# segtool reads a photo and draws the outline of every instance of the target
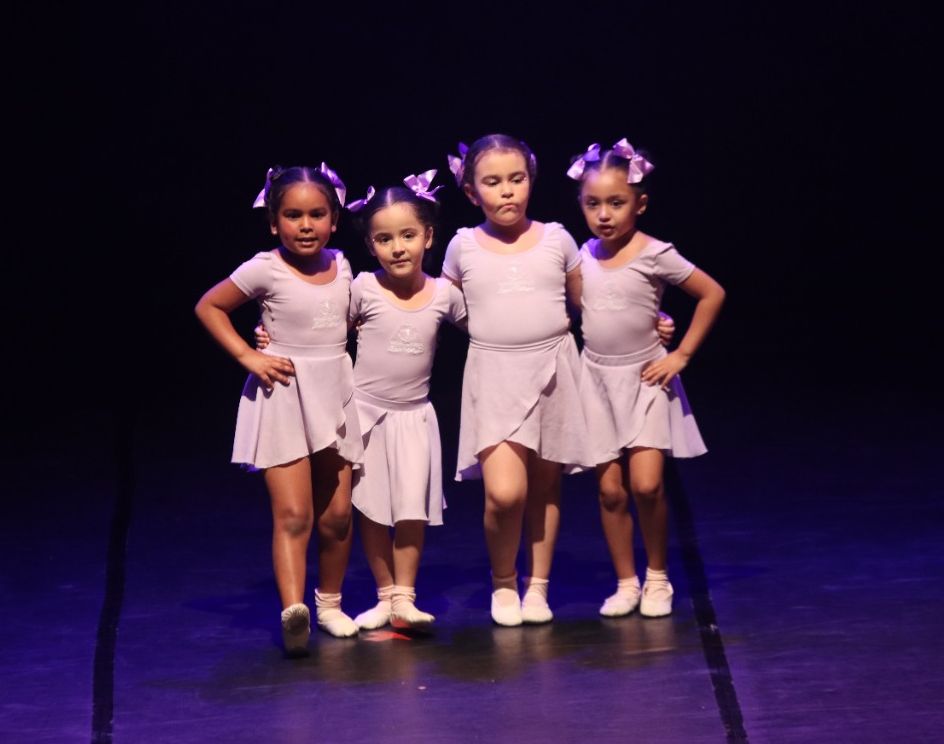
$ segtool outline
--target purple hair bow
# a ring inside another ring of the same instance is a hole
[[[327,178],[334,188],[341,206],[344,206],[346,197],[346,188],[337,173],[327,166],[325,162],[322,162],[319,170],[321,174]]]
[[[273,168],[268,168],[264,186],[255,199],[252,206],[254,208],[262,207],[266,206],[266,197],[270,187],[271,181],[271,176],[273,172]]]
[[[461,142],[458,143],[459,156],[447,155],[449,169],[455,177],[457,184],[461,184],[465,165],[465,160],[468,150],[468,146]]]
[[[414,192],[419,197],[432,202],[436,201],[434,194],[443,186],[438,186],[430,191],[429,187],[437,172],[434,168],[418,175],[410,175],[403,179],[404,184]]]
[[[373,198],[376,192],[373,186],[369,186],[366,193],[365,197],[350,203],[347,207],[348,210],[352,212],[357,212],[364,208]]]
[[[567,172],[567,176],[575,180],[580,180],[582,177],[588,162],[595,162],[600,160],[600,147],[599,143],[592,143],[586,150],[570,167]]]
[[[622,138],[620,141],[613,145],[612,149],[615,154],[629,161],[627,182],[631,184],[638,183],[655,168],[646,158],[638,154],[626,138]]]

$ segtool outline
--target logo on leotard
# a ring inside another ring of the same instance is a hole
[[[324,300],[318,306],[312,324],[312,329],[321,329],[334,327],[345,321],[342,314],[332,302],[328,300]]]
[[[406,324],[399,328],[395,335],[390,340],[387,350],[393,353],[410,354],[414,355],[421,354],[425,351],[425,346],[419,339],[419,333],[413,326]]]
[[[628,299],[619,290],[617,286],[611,279],[603,283],[601,291],[601,296],[591,303],[592,309],[598,311],[618,311],[625,310],[629,305]]]
[[[530,278],[524,273],[519,263],[512,263],[507,268],[504,278],[499,282],[497,291],[499,294],[518,293],[525,293],[534,291],[534,285]]]

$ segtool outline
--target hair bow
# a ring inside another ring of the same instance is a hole
[[[273,168],[270,167],[267,172],[264,186],[255,199],[252,206],[254,208],[262,207],[266,206],[266,198],[270,187]]]
[[[615,154],[629,161],[627,182],[633,184],[638,183],[655,168],[645,157],[636,152],[626,138],[622,138],[620,141],[613,145],[612,149]]]
[[[429,187],[437,172],[434,168],[418,175],[410,175],[403,179],[404,184],[414,192],[419,197],[432,202],[436,202],[435,194],[443,185],[438,186],[430,191]]]
[[[575,180],[580,180],[582,177],[588,162],[595,162],[600,160],[600,147],[599,143],[592,143],[586,150],[570,167],[567,172],[567,176]]]
[[[449,169],[455,177],[457,184],[461,184],[465,165],[465,160],[468,150],[468,146],[461,142],[458,143],[459,156],[447,155]]]
[[[327,166],[325,162],[322,162],[319,170],[321,174],[327,178],[334,188],[341,206],[344,206],[346,195],[346,188],[337,173]]]
[[[350,203],[347,207],[348,210],[352,212],[357,212],[364,208],[373,198],[376,192],[373,186],[369,186],[365,197]]]

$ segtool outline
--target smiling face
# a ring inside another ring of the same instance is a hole
[[[331,235],[336,229],[336,216],[332,214],[331,203],[321,187],[311,182],[298,182],[289,187],[282,196],[277,213],[271,224],[272,234],[278,235],[285,249],[293,254],[303,257],[316,256],[326,245]]]
[[[608,245],[618,245],[630,238],[635,231],[637,218],[645,212],[648,202],[648,195],[639,193],[626,179],[626,172],[618,168],[588,170],[581,187],[580,205],[588,226],[592,233]]]
[[[486,220],[502,227],[509,227],[526,218],[526,211],[530,195],[531,182],[524,156],[519,150],[504,150],[494,149],[486,152],[475,162],[472,182],[465,185],[464,190],[469,199],[483,210]]]
[[[392,279],[400,281],[408,281],[422,275],[422,262],[426,251],[431,247],[433,236],[433,228],[422,223],[412,205],[406,202],[398,202],[378,210],[370,217],[367,241],[371,252],[378,260],[386,274]]]

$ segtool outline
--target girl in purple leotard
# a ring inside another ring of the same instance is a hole
[[[649,206],[645,178],[653,166],[624,139],[603,153],[595,144],[573,162],[568,174],[580,182],[580,205],[590,230],[596,237],[582,245],[582,328],[584,340],[580,393],[590,426],[590,443],[599,484],[602,524],[617,576],[617,590],[601,606],[600,614],[613,617],[630,614],[638,607],[642,616],[657,617],[671,614],[673,591],[667,575],[667,508],[663,483],[664,456],[693,457],[706,451],[677,373],[685,368],[718,316],[725,292],[717,282],[679,255],[675,248],[638,230],[636,222]],[[676,350],[666,353],[653,328],[665,286],[674,284],[698,300],[690,326]],[[629,512],[627,485],[634,498],[647,554],[647,578],[640,588],[633,557],[633,519]]]
[[[351,467],[362,459],[363,450],[353,398],[353,372],[350,358],[345,351],[351,270],[341,251],[326,246],[336,228],[345,189],[337,175],[323,164],[320,169],[301,167],[271,169],[255,206],[266,207],[272,232],[280,241],[279,248],[259,253],[205,293],[196,306],[197,316],[214,339],[250,373],[241,397],[232,460],[263,471],[273,514],[273,563],[283,609],[281,618],[285,651],[291,655],[306,653],[310,630],[310,611],[304,602],[307,547],[315,525],[318,533],[318,587],[315,593],[318,626],[335,636],[350,636],[358,632],[353,620],[340,610],[341,586],[351,550]],[[258,302],[272,342],[264,353],[249,347],[234,329],[228,314],[253,298]]]
[[[368,198],[352,204],[369,249],[381,265],[380,271],[360,273],[352,285],[350,319],[359,328],[355,369],[355,394],[364,444],[364,464],[354,477],[353,502],[359,512],[362,543],[377,585],[378,605],[358,615],[354,621],[363,629],[380,627],[389,621],[395,628],[426,630],[435,618],[415,606],[415,585],[426,525],[441,525],[444,505],[439,431],[436,414],[427,397],[439,326],[445,320],[464,327],[466,313],[463,295],[449,280],[432,278],[423,272],[423,257],[432,244],[437,204],[430,186],[435,170],[403,180],[408,187],[396,186],[368,193]]]
[[[540,223],[529,218],[526,212],[537,168],[536,158],[526,143],[500,133],[480,138],[458,158],[450,156],[450,166],[466,196],[483,211],[484,222],[477,227],[460,229],[447,248],[442,274],[464,290],[468,310],[471,341],[464,374],[457,480],[482,477],[485,489],[485,532],[492,572],[491,617],[496,624],[547,623],[554,617],[547,600],[549,578],[560,518],[560,473],[593,465],[579,393],[580,362],[568,320],[567,305],[580,303],[580,257],[574,240],[559,223]],[[527,574],[522,598],[519,594],[515,566],[524,524]]]

